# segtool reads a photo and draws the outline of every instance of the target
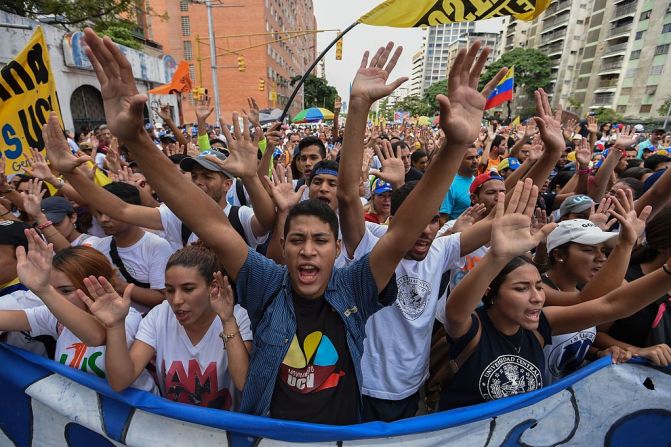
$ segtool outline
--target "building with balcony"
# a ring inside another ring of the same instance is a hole
[[[411,96],[419,96],[423,95],[422,81],[424,69],[424,52],[425,51],[421,50],[412,55],[412,66],[410,79],[409,83]]]

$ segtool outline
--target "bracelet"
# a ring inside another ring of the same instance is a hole
[[[671,269],[669,269],[669,267],[665,264],[667,263],[663,264],[662,268],[666,274],[671,275]]]
[[[239,331],[237,331],[231,334],[224,334],[223,330],[219,335],[219,336],[222,340],[224,345],[224,349],[226,349],[226,346],[228,342],[232,339],[238,334],[239,334]]]
[[[578,172],[579,175],[587,175],[591,173],[591,169],[589,168],[585,168],[583,169],[579,169]]]
[[[53,225],[53,222],[49,220],[45,222],[44,223],[37,226],[37,229],[42,230],[49,227]]]
[[[53,184],[53,185],[57,191],[63,188],[65,184],[65,182],[62,177],[61,179],[60,177],[56,179],[57,181],[57,183]]]

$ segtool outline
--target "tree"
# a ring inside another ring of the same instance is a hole
[[[329,85],[325,79],[310,75],[306,80],[304,84],[304,99],[305,107],[322,107],[333,111],[337,91],[335,87]]]
[[[666,117],[668,112],[671,105],[671,97],[667,97],[669,98],[666,98],[663,104],[657,109],[658,116],[662,117]]]
[[[141,45],[134,35],[133,30],[136,26],[130,23],[123,21],[119,21],[115,23],[111,22],[101,22],[95,26],[95,31],[102,36],[108,36],[116,43],[134,49],[141,49]]]
[[[2,9],[14,14],[35,19],[40,19],[48,23],[64,25],[64,26],[90,23],[111,22],[118,22],[120,15],[130,21],[135,21],[138,11],[138,0],[79,0],[75,1],[53,0],[3,0]]]
[[[618,113],[612,109],[608,108],[599,108],[596,112],[596,118],[598,123],[604,123],[609,122],[613,123],[616,122],[620,122],[623,120],[623,116]]]
[[[439,109],[436,97],[439,94],[446,94],[447,90],[447,79],[444,79],[433,84],[427,88],[424,94],[424,101],[429,107],[429,113],[425,114],[428,116],[433,116]]]
[[[426,103],[425,99],[417,95],[413,96],[408,96],[399,101],[395,105],[395,109],[401,111],[405,111],[409,112],[413,116],[422,116],[431,115],[433,111],[430,105]]]
[[[383,118],[388,121],[393,120],[394,112],[393,108],[389,104],[389,99],[390,98],[386,97],[381,100],[378,109],[378,114],[380,118]]]
[[[480,88],[483,88],[486,83],[503,67],[514,67],[514,75],[516,88],[523,88],[528,94],[533,95],[533,91],[539,88],[546,88],[550,85],[551,67],[551,62],[547,55],[535,49],[516,48],[511,51],[504,54],[496,61],[491,64],[485,71],[480,82]]]

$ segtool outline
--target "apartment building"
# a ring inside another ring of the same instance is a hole
[[[477,41],[481,41],[482,45],[481,49],[487,47],[494,49],[498,47],[500,34],[496,33],[476,32],[467,32],[458,37],[457,39],[448,45],[447,52],[447,71],[449,72],[460,49],[468,48]],[[486,66],[495,60],[495,53],[491,52],[488,58]]]
[[[293,89],[290,85],[291,78],[302,74],[316,57],[316,34],[297,35],[293,31],[316,30],[316,22],[312,0],[248,0],[235,3],[212,1],[212,7],[217,58],[217,75],[222,116],[227,117],[232,112],[247,104],[246,97],[254,97],[261,107],[284,107]],[[186,0],[152,0],[151,7],[157,14],[167,14],[167,19],[147,17],[147,37],[159,43],[178,60],[187,60],[190,66],[191,76],[196,85],[202,85],[212,94],[212,79],[206,2],[194,2]],[[183,101],[185,120],[191,121],[195,115],[193,101]],[[294,100],[290,113],[295,114],[303,108],[302,94]],[[245,71],[239,71],[238,57],[244,58]],[[264,91],[259,89],[264,83]]]
[[[422,82],[424,70],[424,50],[422,49],[413,54],[412,59],[412,63],[411,74],[409,83],[411,96],[421,96],[423,93]]]

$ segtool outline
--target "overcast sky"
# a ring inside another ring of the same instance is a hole
[[[343,60],[335,61],[335,49],[331,50],[325,58],[327,79],[331,85],[335,86],[344,100],[348,101],[349,91],[349,84],[353,78],[360,63],[362,54],[367,48],[374,51],[391,40],[404,47],[404,52],[392,76],[410,76],[412,55],[421,48],[423,31],[418,28],[402,29],[398,28],[376,27],[360,24],[345,36],[343,50]],[[344,29],[383,0],[313,0],[317,22],[319,29]],[[324,48],[335,38],[336,33],[319,33],[318,38],[318,54]]]
[[[377,27],[360,24],[344,37],[343,60],[336,61],[334,48],[325,56],[327,81],[338,89],[340,95],[346,102],[349,95],[349,84],[353,78],[360,63],[363,52],[367,49],[374,51],[391,40],[404,47],[404,52],[391,77],[410,76],[412,54],[421,49],[422,37],[426,32],[419,28],[399,28]],[[318,29],[338,29],[343,30],[361,16],[382,2],[382,0],[313,0]],[[336,33],[318,33],[318,54],[335,38]],[[482,31],[491,31],[490,27],[500,26],[502,19],[494,19],[481,23]]]

